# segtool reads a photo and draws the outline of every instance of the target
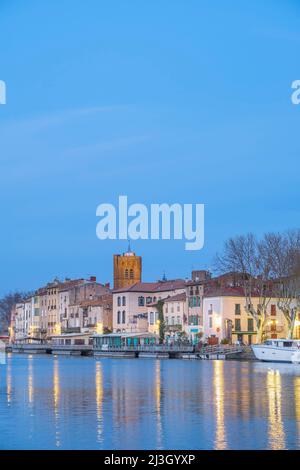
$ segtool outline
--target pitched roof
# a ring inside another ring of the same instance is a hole
[[[164,300],[165,304],[167,302],[171,302],[178,301],[178,302],[182,301],[186,301],[186,293],[184,292],[177,294],[173,296],[170,296],[165,299]]]
[[[186,282],[182,279],[171,280],[154,282],[139,282],[129,286],[118,289],[114,289],[112,293],[133,292],[157,293],[167,291],[174,290],[186,287]]]
[[[111,303],[112,305],[112,295],[110,294],[106,295],[104,295],[97,299],[90,299],[84,300],[80,302],[77,304],[72,304],[75,305],[79,305],[80,307],[99,306],[103,306],[103,305]]]
[[[225,296],[240,297],[245,297],[245,293],[244,288],[240,286],[232,287],[216,287],[210,286],[206,288],[204,293],[204,297],[221,297]],[[251,293],[251,297],[261,297],[261,294],[259,289],[254,287]],[[267,297],[274,298],[276,297],[276,294],[270,290],[268,292],[264,292]]]

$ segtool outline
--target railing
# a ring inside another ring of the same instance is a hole
[[[51,344],[50,347],[53,350],[67,350],[65,351],[72,350],[92,350],[94,346],[90,345],[65,345],[55,344]]]
[[[16,343],[10,346],[13,348],[26,351],[27,350],[63,350],[69,351],[70,350],[79,350],[77,351],[84,350],[92,350],[94,346],[90,345],[64,345],[48,343],[42,344],[18,344]]]
[[[104,345],[101,347],[94,347],[94,349],[100,351],[119,352],[123,351],[142,352],[149,352],[153,353],[160,352],[194,352],[194,347],[190,345],[135,345],[137,346],[132,345],[112,346]]]
[[[228,354],[239,353],[243,351],[243,347],[242,346],[228,345],[210,345],[212,346],[207,346],[203,347],[197,351],[201,354]]]

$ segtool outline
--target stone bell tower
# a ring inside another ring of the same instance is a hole
[[[132,252],[129,244],[127,252],[122,255],[118,254],[114,254],[114,289],[118,289],[129,286],[138,282],[141,282],[142,268],[142,259],[140,256],[136,256],[134,252]]]

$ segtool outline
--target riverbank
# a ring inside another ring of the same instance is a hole
[[[72,356],[87,356],[104,357],[127,358],[144,358],[167,359],[202,360],[213,360],[217,359],[224,360],[244,360],[251,361],[256,360],[251,348],[247,347],[224,347],[220,346],[204,348],[199,351],[193,351],[193,348],[189,346],[187,347],[168,347],[164,345],[139,348],[132,348],[128,347],[118,348],[111,348],[104,350],[95,349],[92,345],[68,345],[34,344],[24,344],[20,345],[7,345],[6,351],[18,354],[46,354]]]

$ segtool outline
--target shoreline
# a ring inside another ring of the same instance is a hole
[[[200,351],[198,352],[183,352],[174,350],[162,351],[150,351],[128,350],[111,351],[95,350],[91,348],[87,349],[59,347],[56,345],[22,345],[18,346],[8,346],[4,349],[6,353],[17,354],[50,355],[58,356],[89,357],[101,358],[136,359],[142,358],[155,359],[165,359],[198,360],[206,361],[209,360],[217,360],[259,362],[251,352],[247,351],[235,352],[224,354],[224,352],[214,352],[204,353]]]

